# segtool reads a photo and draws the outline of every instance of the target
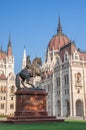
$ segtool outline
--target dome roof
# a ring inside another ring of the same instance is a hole
[[[49,51],[54,50],[52,49],[57,50],[70,43],[70,42],[69,38],[65,35],[63,34],[61,25],[60,20],[60,16],[59,18],[58,25],[57,34],[53,36],[48,45],[48,47]]]

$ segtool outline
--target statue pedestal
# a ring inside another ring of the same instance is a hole
[[[17,90],[16,94],[15,92],[16,96],[16,109],[15,116],[34,116],[32,117],[38,116],[36,117],[43,116],[47,116],[46,107],[46,96],[47,94],[44,90],[40,89],[31,89],[27,90],[29,89],[25,90],[24,89],[22,90]]]
[[[15,92],[16,96],[16,107],[15,116],[13,117],[9,117],[8,116],[7,121],[3,121],[3,123],[12,123],[17,124],[32,123],[50,122],[62,122],[65,120],[63,119],[56,119],[56,117],[54,116],[48,116],[48,114],[46,110],[46,100],[47,92],[46,94],[45,90],[41,89],[35,89],[37,88],[33,89],[32,88],[30,89],[23,89],[17,90],[16,94]]]

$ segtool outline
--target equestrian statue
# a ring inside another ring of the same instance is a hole
[[[34,83],[29,82],[33,79],[33,77],[37,76],[41,76],[41,68],[42,62],[40,57],[36,57],[32,62],[31,64],[30,57],[31,56],[27,56],[26,63],[26,67],[19,72],[16,76],[16,85],[17,89],[28,88],[27,85],[31,86],[31,88],[35,88],[36,87],[32,84]]]

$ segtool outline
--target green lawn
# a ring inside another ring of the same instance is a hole
[[[21,125],[17,124],[19,125],[9,124],[0,124],[0,130],[86,130],[86,121],[81,121],[69,120],[67,121],[66,121],[62,123],[48,123],[34,124],[23,124]]]

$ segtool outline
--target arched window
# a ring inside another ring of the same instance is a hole
[[[75,52],[74,55],[74,60],[78,60],[79,58],[79,56],[77,52]]]
[[[75,54],[75,60],[78,60],[78,56],[79,55]]]
[[[3,100],[5,100],[6,99],[4,95]]]
[[[84,112],[83,103],[82,101],[78,99],[76,102],[76,116],[83,116],[83,110]]]
[[[64,62],[68,61],[68,53],[66,51],[64,54]]]
[[[3,104],[1,104],[1,109],[4,109],[5,105]]]
[[[1,87],[1,91],[3,94],[4,90],[4,87],[2,85]]]
[[[15,89],[15,87],[13,85],[11,88],[11,93],[14,93]]]
[[[65,85],[69,83],[69,76],[70,75],[66,74],[64,76],[64,83]]]
[[[56,79],[57,87],[60,87],[60,77],[57,77]]]
[[[10,109],[14,109],[14,104],[10,104]]]

